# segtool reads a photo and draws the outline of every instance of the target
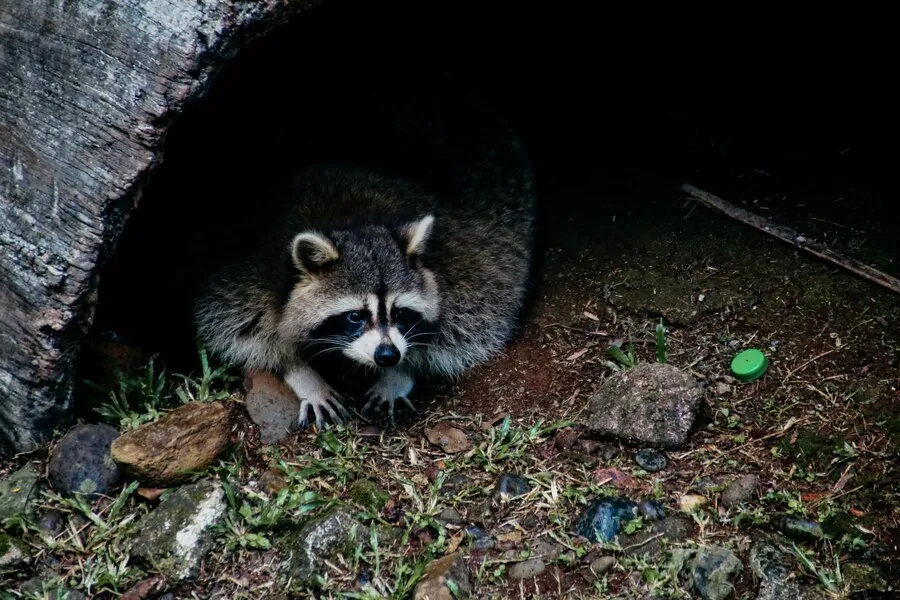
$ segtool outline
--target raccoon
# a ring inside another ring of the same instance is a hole
[[[243,233],[220,248],[216,259],[204,263],[205,273],[191,306],[198,339],[213,353],[231,363],[279,374],[300,399],[299,425],[341,423],[352,418],[344,398],[317,372],[316,361],[329,356],[349,361],[378,376],[363,397],[361,415],[369,415],[376,408],[385,409],[393,422],[396,402],[415,410],[408,397],[420,375],[454,377],[497,354],[513,335],[527,290],[533,246],[535,201],[530,169],[519,145],[512,145],[494,158],[508,163],[502,168],[487,162],[454,173],[455,187],[431,189],[405,178],[352,164],[311,165],[301,170],[276,192],[258,220],[248,220]]]

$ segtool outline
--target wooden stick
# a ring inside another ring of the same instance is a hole
[[[900,295],[900,280],[876,269],[856,259],[842,255],[821,243],[806,238],[787,227],[774,224],[760,216],[728,202],[685,182],[680,189],[689,194],[702,204],[722,212],[732,218],[793,245],[820,258],[843,268],[861,277],[884,287]]]

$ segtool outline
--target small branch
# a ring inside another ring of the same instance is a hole
[[[694,186],[684,183],[680,189],[689,194],[702,204],[717,210],[734,219],[795,246],[831,263],[843,268],[867,280],[900,294],[900,280],[882,272],[856,259],[842,255],[823,244],[806,238],[787,227],[774,224],[760,216],[728,202]]]

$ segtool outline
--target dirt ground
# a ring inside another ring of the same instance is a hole
[[[564,173],[543,180],[540,242],[532,298],[518,334],[501,356],[451,384],[423,387],[417,395],[422,411],[376,439],[362,429],[341,435],[340,452],[307,430],[272,448],[263,448],[238,394],[230,400],[236,446],[225,465],[237,488],[257,489],[261,474],[281,460],[287,469],[325,469],[301,484],[317,493],[347,500],[347,483],[363,475],[375,480],[392,498],[379,514],[387,523],[407,523],[408,544],[384,563],[402,565],[380,580],[393,597],[404,597],[399,582],[412,580],[402,561],[460,545],[460,529],[435,530],[433,506],[410,490],[426,496],[439,471],[470,476],[479,490],[448,503],[470,519],[500,471],[518,473],[542,484],[540,495],[493,516],[488,534],[505,537],[491,552],[465,551],[478,597],[690,597],[648,563],[623,561],[602,580],[586,575],[586,565],[599,551],[577,552],[570,563],[557,562],[528,584],[507,580],[508,553],[523,551],[539,533],[562,534],[598,490],[592,475],[596,467],[621,469],[671,510],[702,480],[754,472],[760,477],[759,502],[747,509],[750,525],[711,505],[712,516],[701,523],[700,543],[730,543],[745,564],[735,598],[754,598],[756,584],[747,564],[749,541],[773,533],[759,517],[766,512],[787,512],[822,522],[834,541],[806,546],[821,566],[849,560],[879,561],[896,581],[900,539],[900,437],[900,298],[889,292],[689,200],[677,187],[686,180],[893,274],[900,274],[895,226],[878,214],[888,195],[832,173],[741,169],[664,173],[620,167],[574,176]],[[655,328],[661,318],[668,329],[668,362],[694,376],[705,389],[706,407],[686,447],[667,452],[668,468],[652,475],[637,469],[632,447],[616,443],[616,457],[584,466],[560,450],[551,431],[502,445],[495,427],[506,415],[521,432],[539,423],[580,422],[592,394],[617,370],[607,348],[632,343],[639,361],[655,361]],[[171,588],[176,597],[256,598],[270,594],[282,554],[239,547],[214,551],[198,581]],[[111,598],[135,582],[133,572],[103,585],[82,576],[84,556],[63,546],[38,553],[75,587]],[[427,443],[425,430],[443,420],[465,431],[477,450],[456,458]],[[771,363],[760,380],[742,384],[729,377],[729,362],[740,349],[763,349]],[[355,563],[332,581],[320,597],[361,597]],[[799,579],[815,587],[816,577],[795,564]],[[134,498],[136,510],[148,510],[147,502]]]

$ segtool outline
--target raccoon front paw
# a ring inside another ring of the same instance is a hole
[[[345,408],[339,395],[329,387],[325,396],[310,398],[312,397],[301,398],[301,403],[299,413],[299,424],[301,428],[305,428],[310,424],[309,419],[309,414],[311,410],[315,418],[314,421],[317,429],[324,429],[325,425],[324,413],[327,413],[332,424],[340,424],[346,422],[350,417],[349,411]]]
[[[340,424],[350,419],[350,413],[345,407],[339,394],[330,386],[326,383],[322,377],[308,366],[303,365],[290,369],[284,380],[293,391],[300,401],[300,407],[298,420],[300,427],[304,428],[309,425],[310,411],[314,417],[314,423],[318,429],[323,429],[325,425],[325,415],[329,415],[331,423]]]
[[[379,379],[365,395],[367,401],[362,410],[363,415],[369,415],[373,408],[386,405],[388,415],[394,424],[394,406],[396,401],[401,401],[415,413],[415,408],[407,397],[413,388],[414,382],[412,377],[404,371],[393,369],[384,369]]]

